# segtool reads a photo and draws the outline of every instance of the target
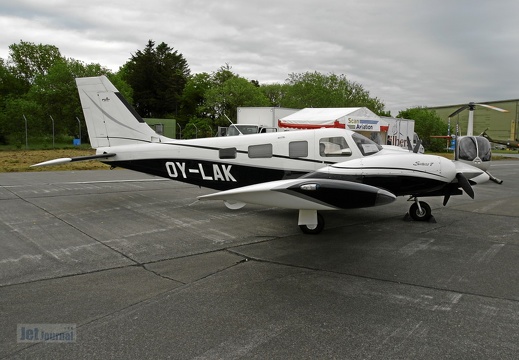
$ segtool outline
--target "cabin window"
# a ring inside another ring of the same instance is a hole
[[[307,157],[308,155],[308,142],[306,141],[294,141],[289,143],[289,158]]]
[[[351,156],[352,153],[344,137],[330,137],[326,138],[321,138],[319,142],[319,152],[320,156],[324,157],[345,156]]]
[[[248,147],[248,154],[249,158],[271,158],[273,153],[273,151],[272,144],[262,144],[260,145],[252,145]]]
[[[235,159],[236,157],[237,151],[235,147],[231,148],[224,148],[219,150],[219,158],[222,159]]]

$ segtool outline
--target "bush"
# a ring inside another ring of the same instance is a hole
[[[430,110],[422,107],[416,107],[418,108],[413,108],[402,111],[397,115],[397,118],[401,118],[410,119],[415,121],[415,131],[419,136],[423,143],[423,145],[426,151],[435,152],[440,152],[445,150],[445,140],[432,138],[430,136],[447,135],[447,126],[434,110]]]

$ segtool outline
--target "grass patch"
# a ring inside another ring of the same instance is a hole
[[[32,165],[41,162],[58,158],[83,156],[96,154],[94,149],[85,149],[71,148],[69,149],[32,150],[4,150],[0,151],[0,172],[23,172],[46,171],[82,170],[88,170],[109,169],[109,166],[98,161],[93,160],[89,161],[70,163],[61,165],[38,167],[29,167]]]
[[[495,154],[515,154],[519,153],[519,150],[513,150],[497,149],[493,149],[492,152],[493,156]]]

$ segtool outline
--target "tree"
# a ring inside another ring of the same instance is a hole
[[[274,83],[272,84],[265,84],[260,86],[260,88],[269,101],[270,102],[270,106],[275,107],[281,107],[284,102],[285,97],[288,90],[286,89],[291,85]]]
[[[73,59],[65,59],[60,53],[58,48],[52,45],[35,44],[22,41],[18,44],[14,44],[9,47],[11,53],[7,62],[0,61],[0,126],[4,138],[11,138],[18,142],[18,134],[24,131],[24,115],[27,119],[31,136],[44,137],[52,133],[54,122],[56,135],[74,135],[78,133],[78,123],[76,117],[83,117],[75,82],[75,77],[96,76],[103,74],[109,74],[109,71],[98,64],[86,64]]]
[[[232,66],[229,65],[231,64],[226,63],[225,65],[220,67],[217,71],[212,74],[212,80],[214,84],[219,85],[223,84],[224,83],[228,80],[234,77],[239,76],[232,71]]]
[[[11,120],[7,114],[6,110],[11,101],[21,96],[27,92],[29,88],[28,84],[24,80],[17,77],[13,74],[12,68],[5,63],[4,59],[0,58],[0,144],[7,144],[7,137],[11,132]]]
[[[46,75],[51,67],[57,62],[62,61],[63,58],[59,50],[56,46],[50,45],[36,44],[29,42],[20,41],[20,44],[13,44],[9,46],[10,52],[10,62],[14,71],[14,75],[23,79],[27,82],[31,84],[38,75]]]
[[[206,92],[214,85],[211,75],[205,72],[202,72],[189,77],[183,92],[181,99],[180,122],[185,123],[191,118],[199,118],[210,117],[210,114],[205,113]]]
[[[318,72],[307,72],[305,73],[291,73],[284,84],[290,85],[283,89],[285,92],[281,98],[281,106],[295,108],[318,107],[366,107],[378,114],[387,114],[384,110],[384,104],[377,98],[373,98],[369,96],[369,92],[363,88],[361,84],[347,80],[346,75],[336,75],[334,74],[324,75]]]
[[[26,96],[16,98],[12,97],[8,98],[5,103],[5,108],[0,117],[0,126],[4,132],[6,142],[20,146],[25,143],[25,121],[24,116],[26,117],[30,136],[35,134],[42,135],[41,124],[42,123],[37,120],[41,118],[42,110],[38,103],[28,99]]]
[[[189,121],[185,126],[182,131],[182,138],[186,139],[193,138],[211,137],[215,135],[216,131],[212,124],[211,119],[207,118],[202,118],[192,117]]]
[[[192,137],[194,133],[194,125],[216,130],[217,126],[228,126],[228,122],[227,117],[236,123],[237,115],[237,108],[244,106],[269,106],[270,102],[261,89],[257,84],[237,75],[233,73],[230,66],[227,64],[212,74],[203,73],[190,77],[183,94],[183,110],[187,112],[189,108],[192,112],[189,116],[187,113],[185,127],[190,129],[183,132],[184,138]],[[202,119],[206,119],[205,123]]]
[[[26,93],[29,89],[29,84],[21,78],[16,76],[13,68],[7,65],[4,59],[0,58],[0,110],[2,107],[2,100],[4,100],[8,97],[16,96],[20,96]]]
[[[447,126],[437,114],[434,110],[430,110],[424,107],[417,107],[413,108],[409,108],[403,111],[400,111],[396,118],[411,119],[415,121],[415,131],[420,137],[423,143],[424,148],[428,151],[437,152],[443,151],[445,147],[445,141],[441,139],[435,139],[430,136],[443,135],[447,133]]]
[[[227,124],[227,120],[223,120],[227,115],[234,123],[237,119],[237,108],[247,106],[269,106],[269,101],[260,89],[246,79],[238,76],[234,76],[226,80],[221,84],[213,87],[208,90],[206,94],[206,101],[205,106],[208,113],[212,113],[214,119],[222,119],[224,124]]]
[[[187,62],[183,56],[163,42],[155,48],[155,43],[150,39],[143,52],[138,50],[123,67],[124,79],[133,88],[133,100],[136,111],[143,117],[168,117],[178,114],[182,94],[190,73]]]
[[[42,112],[39,116],[39,120],[42,124],[41,131],[47,133],[51,133],[52,122],[50,116],[54,119],[55,130],[56,134],[61,134],[70,136],[79,134],[79,125],[77,119],[81,119],[83,116],[76,85],[75,78],[104,75],[109,75],[110,71],[98,64],[85,64],[74,59],[62,59],[57,61],[48,70],[46,74],[40,74],[35,77],[33,85],[27,95],[27,98],[39,104]],[[82,131],[82,135],[87,133]]]

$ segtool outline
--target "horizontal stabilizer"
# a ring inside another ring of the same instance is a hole
[[[115,153],[111,153],[107,154],[103,154],[86,156],[75,157],[69,158],[60,158],[46,161],[36,164],[30,166],[32,167],[46,166],[57,165],[66,164],[66,163],[82,161],[101,159],[108,158],[112,157],[116,155]]]

